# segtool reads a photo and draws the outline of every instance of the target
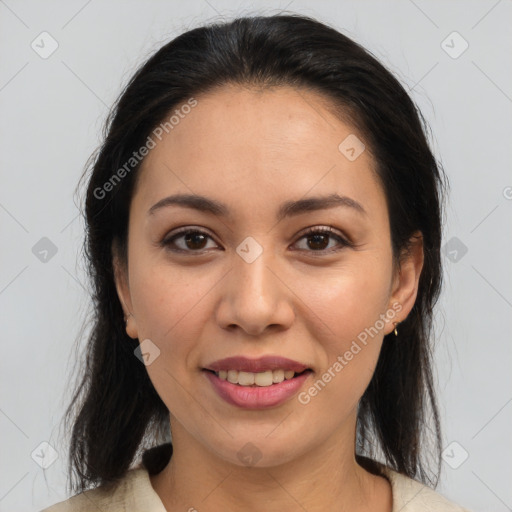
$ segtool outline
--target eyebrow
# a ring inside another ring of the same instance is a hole
[[[280,207],[277,214],[277,220],[280,221],[285,218],[299,215],[304,213],[329,209],[336,207],[347,207],[352,209],[361,215],[366,216],[367,212],[361,204],[352,198],[334,193],[330,195],[313,197],[291,201],[284,202]],[[153,215],[156,211],[169,206],[178,206],[197,210],[203,212],[209,213],[221,217],[229,217],[230,213],[229,208],[221,202],[204,196],[193,194],[176,194],[164,198],[156,203],[148,211],[148,215]]]

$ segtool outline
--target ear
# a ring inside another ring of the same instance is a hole
[[[423,238],[421,231],[417,231],[410,237],[410,247],[400,255],[399,265],[395,272],[391,290],[391,294],[388,305],[388,310],[392,309],[396,312],[396,316],[391,320],[386,328],[385,334],[388,334],[394,330],[393,322],[399,323],[405,320],[412,309],[416,300],[418,290],[419,280],[423,266],[424,261]]]
[[[120,251],[118,245],[117,240],[114,240],[112,247],[112,258],[114,274],[114,279],[118,297],[121,303],[125,319],[126,319],[126,331],[129,336],[134,339],[138,339],[138,332],[135,318],[133,314],[132,304],[129,285],[127,264],[123,260],[120,255]]]

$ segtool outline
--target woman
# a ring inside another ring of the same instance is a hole
[[[235,511],[240,510],[463,511],[433,490],[440,474],[441,431],[433,382],[430,347],[433,310],[441,288],[440,244],[445,178],[426,141],[423,118],[399,82],[362,47],[333,29],[305,16],[252,17],[194,29],[166,44],[139,69],[119,99],[108,121],[106,137],[89,177],[86,202],[87,250],[95,292],[95,314],[83,379],[66,414],[73,421],[70,460],[74,497],[45,510]]]

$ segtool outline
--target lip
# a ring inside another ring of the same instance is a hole
[[[216,372],[223,370],[233,370],[257,373],[272,370],[276,370],[280,369],[287,370],[292,370],[297,373],[301,373],[305,370],[310,369],[307,365],[287,358],[275,355],[270,355],[252,359],[242,356],[237,356],[225,358],[211,363],[204,367],[204,369]]]
[[[237,384],[233,384],[226,380],[221,379],[214,373],[205,369],[203,372],[210,382],[213,388],[220,397],[228,403],[237,407],[247,409],[263,409],[280,405],[289,399],[297,393],[312,373],[311,369],[303,373],[283,382],[265,387],[253,386],[241,386]]]

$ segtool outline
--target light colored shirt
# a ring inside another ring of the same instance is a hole
[[[152,486],[147,469],[141,465],[129,470],[116,489],[110,493],[105,493],[100,487],[86,491],[45,509],[40,512],[90,512],[94,511],[109,512],[166,512],[164,505]],[[439,493],[419,482],[394,471],[387,467],[383,467],[384,474],[391,484],[393,501],[392,512],[471,512],[448,500]]]

